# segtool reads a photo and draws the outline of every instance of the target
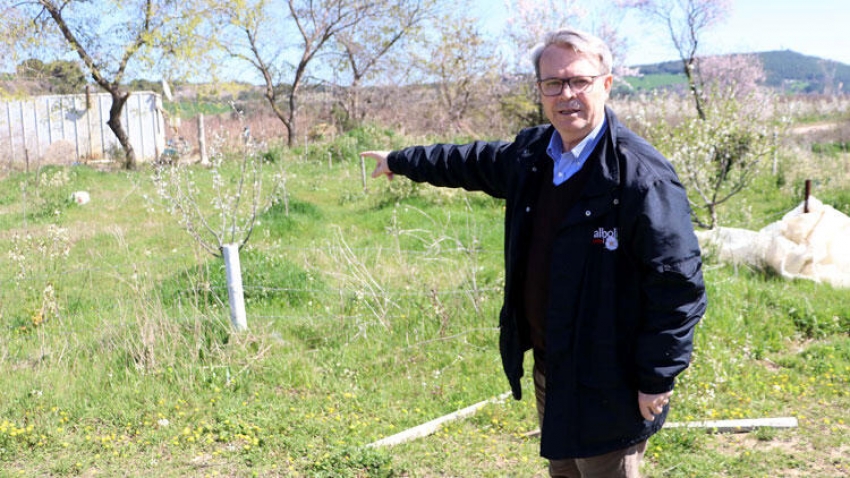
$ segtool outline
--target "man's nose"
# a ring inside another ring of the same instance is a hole
[[[561,91],[559,95],[560,97],[571,98],[575,97],[576,96],[573,91],[569,83],[568,82],[564,82],[562,86]]]

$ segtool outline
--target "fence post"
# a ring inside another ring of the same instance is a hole
[[[777,141],[778,135],[775,131],[773,134],[772,165],[772,173],[775,177],[778,173],[778,154]]]
[[[364,192],[368,192],[367,182],[366,169],[365,160],[361,155],[360,160],[360,167],[361,179],[363,190]]]
[[[811,195],[811,179],[805,180],[804,204],[804,208],[803,212],[805,213],[809,213],[809,199]]]
[[[247,330],[247,322],[245,308],[238,244],[227,244],[222,247],[222,250],[226,268],[226,276],[232,324],[237,331],[242,331]]]

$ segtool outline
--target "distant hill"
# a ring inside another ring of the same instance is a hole
[[[850,91],[850,65],[834,61],[806,55],[788,50],[755,53],[762,61],[766,75],[766,85],[791,93],[816,93]],[[682,62],[677,60],[653,64],[636,66],[644,77],[659,75],[669,78],[672,76],[682,76]]]

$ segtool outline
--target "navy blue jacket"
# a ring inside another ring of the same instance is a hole
[[[648,143],[621,124],[610,109],[605,108],[608,127],[584,167],[593,167],[581,196],[558,227],[551,251],[550,286],[545,328],[546,403],[541,436],[541,455],[550,459],[578,458],[599,455],[643,441],[663,426],[667,409],[653,421],[645,421],[638,410],[637,392],[662,393],[673,389],[675,377],[689,366],[695,327],[707,308],[699,248],[693,229],[686,193],[670,163]],[[476,142],[465,145],[418,146],[390,153],[388,168],[415,181],[479,191],[506,200],[505,231],[505,292],[500,318],[500,349],[504,368],[515,398],[520,400],[524,353],[531,347],[522,294],[531,220],[544,161],[551,161],[545,151],[554,129],[549,125],[522,130],[512,142]]]

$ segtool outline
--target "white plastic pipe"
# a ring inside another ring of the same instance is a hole
[[[238,331],[243,331],[248,329],[246,315],[239,254],[239,248],[237,244],[223,245],[222,250],[225,263],[227,285],[231,315],[231,321],[234,328]]]

